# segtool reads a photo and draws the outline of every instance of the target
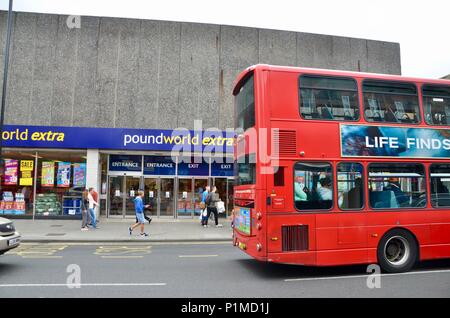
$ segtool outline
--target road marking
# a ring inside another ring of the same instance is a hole
[[[101,258],[108,259],[134,259],[143,258],[143,256],[122,256],[102,255]]]
[[[166,286],[166,283],[83,283],[81,284],[0,284],[0,288],[19,287],[72,287],[76,286],[85,287],[114,287],[119,286],[123,287],[130,286]]]
[[[283,281],[288,282],[306,281],[323,280],[328,280],[349,279],[362,278],[366,278],[371,277],[369,276],[374,274],[367,274],[365,275],[344,276],[324,277],[306,278],[290,279],[286,279]],[[444,273],[450,273],[450,270],[437,270],[433,271],[418,271],[402,273],[384,274],[379,275],[382,277],[396,276],[417,275],[423,274]]]
[[[179,255],[180,258],[201,258],[212,257],[216,257],[219,255]]]
[[[160,242],[138,241],[134,241],[126,242],[126,244],[131,245],[137,246],[142,245],[149,246],[172,245],[229,245],[232,243],[231,239],[228,241],[203,241],[199,242],[197,241],[175,242]],[[105,242],[99,241],[97,242],[63,242],[65,245],[70,246],[117,246],[117,242]],[[36,246],[41,244],[29,242],[22,242],[19,246]],[[50,245],[55,243],[45,243]]]
[[[151,252],[151,246],[132,246],[115,245],[111,246],[98,246],[98,247],[94,253],[95,255],[106,256],[141,256],[152,253]]]
[[[31,245],[22,245],[8,253],[12,255],[17,255],[26,258],[60,258],[63,256],[56,256],[55,254],[67,248],[67,244],[35,244]]]
[[[41,255],[43,256],[35,255],[30,255],[28,256],[22,256],[22,258],[29,259],[60,259],[64,257],[62,256],[51,256]]]

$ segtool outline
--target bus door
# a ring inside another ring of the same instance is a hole
[[[281,166],[275,168],[274,173],[267,175],[267,217],[268,221],[267,226],[267,244],[269,253],[294,252],[294,251],[303,252],[314,249],[315,241],[314,229],[315,225],[315,216],[310,214],[299,214],[294,205],[294,195],[293,191],[294,187],[292,175],[293,175],[293,170],[292,166]]]
[[[365,205],[364,194],[364,168],[360,163],[347,162],[336,164],[336,171],[337,179],[335,183],[337,192],[336,199],[337,211],[333,213],[337,214],[337,236],[336,249],[364,249],[359,252],[356,251],[353,253],[360,254],[358,258],[364,258],[367,253],[363,250],[367,247],[368,238],[367,237],[367,213],[363,210]]]

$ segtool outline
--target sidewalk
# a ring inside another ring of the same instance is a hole
[[[134,221],[134,219],[116,219],[100,218],[97,230],[81,231],[81,221],[75,220],[14,220],[15,228],[22,236],[22,242],[75,242],[79,243],[96,242],[143,242],[147,241],[154,242],[212,241],[231,241],[232,237],[232,230],[230,226],[230,221],[225,219],[220,219],[221,228],[216,228],[212,220],[208,228],[203,228],[197,218],[184,220],[176,219],[161,219],[153,218],[151,225],[145,224],[145,230],[150,236],[146,238],[141,238],[139,234],[140,230],[137,227],[133,232],[132,236],[129,235],[128,228]]]

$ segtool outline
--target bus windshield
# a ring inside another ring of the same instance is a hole
[[[244,131],[255,126],[255,111],[254,88],[254,78],[253,73],[246,81],[242,86],[239,92],[236,96],[235,101],[236,113],[235,111],[236,116],[235,129]]]

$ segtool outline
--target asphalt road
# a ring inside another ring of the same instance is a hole
[[[380,276],[380,288],[368,288],[366,266],[321,268],[259,263],[228,243],[152,244],[115,244],[111,245],[93,244],[78,244],[74,245],[59,243],[57,244],[23,244],[17,249],[0,257],[0,298],[15,297],[148,297],[180,298],[195,297],[350,297],[450,297],[450,260],[427,262],[421,264],[409,273]],[[376,279],[369,282],[376,283]]]

